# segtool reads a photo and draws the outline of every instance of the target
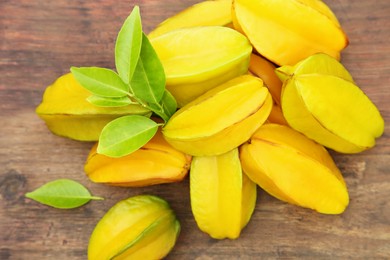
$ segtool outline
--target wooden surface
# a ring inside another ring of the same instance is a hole
[[[34,113],[35,107],[40,103],[44,89],[58,77],[69,71],[69,66],[93,66],[114,67],[113,51],[115,37],[122,23],[134,4],[140,4],[145,31],[149,31],[163,19],[198,1],[194,0],[137,0],[125,1],[103,0],[88,1],[70,0],[0,0],[0,242],[0,259],[85,259],[89,237],[96,223],[110,207],[120,200],[136,194],[153,194],[161,196],[170,202],[182,225],[182,231],[176,246],[167,259],[217,259],[314,258],[331,259],[360,258],[367,259],[390,258],[390,151],[389,138],[390,104],[390,0],[326,0],[327,4],[334,10],[350,39],[350,46],[342,53],[342,60],[358,84],[379,108],[387,123],[385,133],[378,141],[375,148],[357,155],[343,155],[331,153],[344,175],[350,192],[350,205],[344,214],[337,216],[323,215],[278,201],[259,189],[257,206],[250,222],[238,240],[213,240],[197,228],[190,210],[188,180],[174,184],[134,189],[110,187],[91,183],[84,174],[83,165],[92,143],[82,143],[54,136]],[[58,210],[44,206],[25,198],[24,194],[35,189],[45,183],[58,178],[69,178],[79,181],[89,188],[93,194],[105,197],[105,201],[94,201],[81,208],[70,210]]]

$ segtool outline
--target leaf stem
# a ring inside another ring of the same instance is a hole
[[[142,106],[150,110],[155,113],[159,116],[166,122],[169,120],[169,115],[166,114],[162,105],[158,103],[154,104],[154,107],[153,107],[149,105],[141,99],[132,94],[131,95],[129,94],[130,98],[131,97]]]
[[[93,200],[104,200],[104,198],[102,197],[95,196],[91,196],[90,199]]]

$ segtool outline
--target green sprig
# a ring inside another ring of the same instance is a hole
[[[117,36],[115,48],[115,63],[117,72],[108,69],[95,67],[71,67],[71,71],[77,81],[93,94],[87,100],[96,106],[111,107],[125,106],[136,103],[150,110],[163,119],[165,124],[177,109],[177,103],[173,96],[165,89],[166,79],[163,66],[148,38],[143,32],[139,7],[135,7],[122,26]],[[128,154],[140,148],[153,137],[157,130],[159,124],[148,118],[134,115],[130,115],[115,120],[107,124],[100,136],[99,140],[98,153],[113,157],[120,157]]]

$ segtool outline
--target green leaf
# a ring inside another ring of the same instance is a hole
[[[123,97],[128,95],[129,88],[114,71],[108,69],[95,67],[83,67],[79,68],[73,67],[72,66],[71,71],[74,76],[79,83],[93,94],[98,96],[109,97]]]
[[[143,101],[150,104],[158,104],[162,98],[164,94],[166,81],[165,74],[163,67],[157,55],[150,42],[145,34],[143,34],[142,45],[140,56],[137,65],[130,83],[130,89],[134,96]]]
[[[176,112],[177,108],[177,103],[173,95],[167,90],[165,90],[163,97],[161,101],[161,104],[164,110],[165,114],[167,114],[168,118],[169,118]]]
[[[93,95],[92,95],[87,98],[87,101],[94,105],[102,107],[119,107],[126,106],[131,104],[135,104],[137,102],[133,102],[128,96],[122,97],[112,98],[104,97]]]
[[[132,12],[125,21],[117,36],[115,48],[115,64],[119,75],[125,84],[129,84],[132,77],[140,55],[142,42],[142,27],[139,7],[135,6]]]
[[[158,127],[157,123],[147,117],[135,115],[130,115],[128,116],[124,116],[116,119],[107,124],[103,129],[100,136],[97,152],[111,157],[119,157],[127,155],[137,150],[149,141],[157,131]]]
[[[34,200],[43,204],[57,208],[64,209],[69,209],[78,207],[83,205],[93,199],[96,200],[101,200],[104,198],[92,196],[89,192],[84,186],[77,182],[69,179],[59,179],[54,181],[46,183],[37,189],[31,192],[25,194],[26,197]]]
[[[172,115],[176,112],[177,107],[177,103],[175,99],[171,93],[167,90],[165,90],[164,94],[162,99],[158,105],[154,104],[150,104],[150,109],[156,114],[162,118],[166,123]]]

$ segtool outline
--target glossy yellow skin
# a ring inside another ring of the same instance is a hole
[[[173,212],[166,201],[158,197],[150,195],[139,195],[119,202],[112,207],[97,224],[90,238],[88,249],[88,260],[125,259],[161,259],[167,255],[172,249],[180,232],[180,225]]]
[[[191,27],[204,26],[226,26],[232,23],[231,11],[232,5],[232,0],[212,0],[210,1],[204,1],[196,4],[190,7],[167,19],[157,26],[153,31],[148,34],[148,38],[150,39],[154,38],[171,31],[178,29]]]
[[[150,40],[157,53],[164,67],[166,75],[166,87],[178,102],[179,107],[181,107],[213,88],[233,78],[246,73],[248,69],[250,55],[252,47],[246,37],[234,30],[226,27],[214,26],[206,26],[202,27],[197,27],[180,29],[167,33]]]
[[[324,54],[316,54],[292,67],[288,66],[278,69],[278,73],[284,81],[282,96],[282,107],[285,118],[290,126],[312,139],[325,146],[342,153],[358,153],[374,146],[375,144],[375,139],[382,135],[384,128],[384,121],[376,107],[354,82],[347,70],[336,60]]]
[[[109,122],[116,118],[126,115],[132,114],[150,116],[151,112],[139,105],[131,105],[123,107],[111,108],[105,108],[96,106],[91,104],[86,100],[91,94],[77,82],[70,72],[58,78],[52,85],[48,86],[44,93],[42,103],[37,107],[36,112],[40,118],[44,120],[50,130],[55,134],[77,140],[84,141],[97,141],[103,127]]]
[[[256,183],[262,188],[270,194],[281,200],[307,208],[309,208],[325,214],[339,214],[343,212],[349,203],[349,197],[346,185],[340,172],[325,148],[292,129],[286,126],[271,124],[265,124],[252,136],[251,140],[240,148],[240,158],[244,172]]]
[[[245,75],[234,79],[206,93],[177,111],[163,128],[163,134],[165,139],[175,148],[188,154],[198,156],[205,156],[222,154],[237,147],[249,139],[252,134],[265,122],[272,108],[272,98],[267,89],[260,79],[249,75]]]
[[[279,65],[292,65],[313,54],[321,52],[326,53],[337,59],[340,57],[340,51],[348,45],[348,39],[332,11],[322,1],[314,0],[235,0],[233,9],[235,13],[233,17],[234,24],[238,25],[238,30],[243,31],[247,36],[256,50],[262,55],[273,62]]]
[[[198,226],[202,231],[217,239],[222,239],[226,238],[235,239],[239,237],[241,231],[249,221],[254,209],[256,202],[256,184],[251,181],[242,171],[237,148],[218,156],[198,157],[194,157],[191,167],[190,182],[191,208]]]
[[[93,182],[100,183],[104,183],[117,186],[135,187],[144,186],[181,181],[185,178],[189,170],[191,161],[191,157],[175,149],[166,142],[161,133],[161,130],[158,130],[154,137],[145,145],[136,151],[126,156],[115,158],[96,153],[97,144],[92,147],[84,168],[87,175]]]

